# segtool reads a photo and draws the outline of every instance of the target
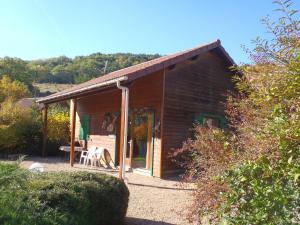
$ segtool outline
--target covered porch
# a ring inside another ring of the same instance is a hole
[[[161,143],[161,126],[162,122],[161,118],[163,103],[164,69],[160,71],[132,80],[125,76],[105,82],[96,89],[87,93],[86,91],[77,93],[71,96],[67,96],[49,101],[42,101],[45,105],[44,110],[44,131],[43,154],[46,155],[47,151],[46,147],[47,141],[47,111],[50,104],[62,101],[70,101],[70,130],[71,134],[70,147],[70,166],[74,166],[75,146],[77,142],[83,147],[88,148],[92,146],[100,147],[106,149],[109,153],[113,163],[119,170],[119,177],[124,179],[124,171],[127,170],[141,173],[152,176],[161,177]]]

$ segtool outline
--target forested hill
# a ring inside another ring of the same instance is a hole
[[[17,58],[12,58],[8,57],[0,58],[0,76],[7,75],[14,80],[18,80],[30,86],[34,83],[48,83],[71,84],[81,83],[95,77],[101,76],[101,75],[133,65],[154,59],[161,55],[138,54],[124,53],[108,54],[96,53],[88,56],[78,56],[74,58],[70,58],[63,56],[48,59],[27,61]]]

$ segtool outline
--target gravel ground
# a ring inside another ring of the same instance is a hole
[[[127,181],[130,194],[129,204],[126,221],[126,225],[189,225],[185,218],[185,214],[188,206],[191,202],[191,196],[192,186],[184,186],[175,179],[171,180],[165,180],[132,173],[126,173]],[[40,158],[37,157],[25,159],[21,164],[22,167],[27,168],[33,163],[36,162],[42,163],[46,171],[75,171],[84,170],[108,173],[114,176],[118,176],[117,172],[112,170],[108,171],[104,169],[85,167],[81,165],[75,164],[73,168],[69,166],[69,164],[61,159],[57,158]]]

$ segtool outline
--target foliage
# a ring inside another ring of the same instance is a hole
[[[230,224],[264,224],[269,225],[278,224],[282,224],[286,225],[291,224],[300,224],[300,212],[299,187],[300,183],[298,178],[300,169],[299,164],[293,165],[290,163],[283,162],[275,163],[270,163],[267,158],[262,158],[255,162],[247,162],[234,170],[228,171],[224,176],[225,181],[230,185],[231,190],[227,193],[225,195],[226,200],[223,206],[222,212],[223,220]]]
[[[16,101],[22,98],[28,96],[29,92],[26,86],[22,83],[18,81],[12,81],[9,77],[5,75],[0,81],[0,124],[3,125],[8,125],[19,119],[22,113],[17,104],[16,106]]]
[[[127,211],[129,193],[125,184],[120,180],[108,175],[97,173],[80,172],[68,173],[63,172],[55,173],[50,173],[34,174],[19,168],[15,165],[0,163],[0,188],[1,192],[0,201],[0,223],[6,225],[24,224],[47,225],[68,225],[66,224],[79,225],[83,224],[90,225],[111,225],[115,225],[122,224]]]
[[[148,130],[146,124],[144,123],[142,123],[134,127],[134,136],[136,140],[142,142],[147,140],[147,134]]]
[[[186,169],[186,172],[183,177],[185,182],[195,182],[196,188],[193,194],[195,199],[194,203],[191,208],[188,218],[191,221],[198,220],[198,216],[203,217],[215,211],[220,205],[219,205],[222,200],[220,193],[228,190],[228,185],[216,178],[221,174],[222,174],[236,162],[236,154],[234,150],[234,146],[232,144],[234,141],[231,135],[218,128],[209,128],[195,123],[194,132],[194,137],[192,140],[191,138],[184,142],[182,148],[176,150],[172,153],[171,158],[182,167]],[[211,220],[215,219],[216,214]]]
[[[22,83],[18,81],[12,81],[9,77],[5,75],[0,81],[0,125],[8,125],[14,122],[19,119],[23,112],[20,108],[16,103],[18,100],[24,97],[28,96],[29,92],[26,86]]]
[[[12,124],[21,119],[24,110],[22,110],[22,108],[14,102],[10,100],[8,100],[1,103],[0,104],[0,127],[4,128],[5,127],[10,126],[8,125]]]
[[[0,58],[0,76],[7,75],[13,80],[17,80],[26,84],[33,94],[32,82],[41,83],[81,83],[109,72],[117,70],[153,59],[159,57],[159,55],[133,54],[128,53],[106,54],[96,53],[88,56],[78,56],[72,59],[64,56],[42,60],[23,61],[22,59],[5,57],[6,58]],[[107,67],[105,67],[107,61]]]
[[[1,152],[20,153],[36,152],[40,146],[41,132],[40,116],[38,112],[34,110],[25,110],[20,107],[17,103],[18,100],[24,97],[28,96],[29,92],[26,85],[16,80],[14,81],[7,76],[3,76],[0,82],[0,146]]]
[[[26,85],[30,85],[32,83],[33,79],[33,72],[29,67],[27,62],[23,60],[16,58],[5,57],[1,59],[0,60],[0,74],[1,76],[6,75],[10,77],[10,79],[14,80],[19,81],[26,84]]]
[[[43,127],[41,113],[40,109],[36,108],[27,109],[23,109],[12,104],[9,108],[3,109],[7,105],[2,103],[0,111],[0,119],[1,123],[0,130],[0,151],[3,153],[13,154],[11,153],[36,154],[34,155],[41,154],[43,133],[42,135]],[[56,154],[59,146],[68,144],[70,139],[69,122],[69,113],[68,108],[59,105],[55,105],[49,108],[48,119],[48,144],[47,148],[49,154]],[[3,113],[4,110],[7,114]]]
[[[228,111],[233,126],[236,130],[238,141],[236,146],[246,152],[241,155],[244,163],[239,167],[225,175],[224,179],[229,185],[231,190],[224,195],[225,200],[232,206],[224,208],[223,215],[231,224],[300,224],[300,202],[299,198],[300,182],[299,178],[300,172],[300,83],[300,22],[293,17],[298,13],[290,8],[292,1],[277,1],[280,7],[278,11],[282,12],[283,16],[279,19],[278,23],[274,23],[267,19],[262,20],[273,37],[271,42],[258,38],[256,42],[256,47],[251,54],[254,64],[250,66],[243,66],[239,68],[245,75],[237,80],[240,93],[247,93],[247,95],[242,94],[236,98],[229,100]],[[251,160],[249,163],[244,160]]]
[[[275,1],[279,7],[278,11],[284,14],[277,22],[271,22],[267,17],[263,21],[272,37],[269,41],[259,38],[254,41],[255,45],[254,51],[248,51],[253,62],[251,65],[243,65],[236,68],[241,75],[235,77],[237,92],[228,96],[228,101],[226,107],[227,118],[232,131],[228,133],[223,133],[217,130],[207,130],[203,133],[201,128],[196,128],[196,138],[186,142],[183,149],[177,151],[177,157],[188,157],[189,161],[186,167],[189,171],[188,175],[192,174],[197,184],[197,189],[195,193],[195,206],[194,215],[214,224],[300,224],[300,192],[300,98],[300,21],[295,19],[297,12],[291,9],[292,1]]]
[[[42,140],[42,121],[40,109],[34,105],[32,109],[24,109],[17,103],[20,99],[29,95],[29,92],[26,85],[5,75],[0,81],[0,151],[3,153],[13,153],[36,154],[40,153]],[[49,110],[49,127],[48,131],[49,141],[49,147],[53,146],[56,150],[59,145],[69,143],[69,113],[68,108],[56,105]]]
[[[4,102],[6,100],[15,101],[21,98],[26,97],[29,95],[29,92],[27,88],[23,83],[16,80],[13,81],[9,76],[5,75],[1,77],[0,84],[0,103]]]
[[[221,129],[215,128],[209,128],[195,123],[194,131],[194,135],[193,139],[189,139],[185,142],[183,144],[182,148],[178,149],[172,154],[172,158],[177,162],[183,167],[187,169],[186,171],[185,178],[189,180],[200,179],[203,175],[208,176],[214,176],[220,173],[219,168],[223,168],[229,161],[233,160],[234,153],[231,145],[230,144],[230,136]]]
[[[5,75],[0,81],[0,125],[7,125],[18,119],[21,115],[20,108],[15,104],[17,100],[27,96],[29,92],[28,91],[27,87],[22,83],[18,81],[12,81],[9,77]]]
[[[66,144],[68,143],[70,139],[69,134],[70,134],[70,130],[69,125],[70,125],[69,108],[58,105],[55,105],[50,108],[48,116],[48,137],[49,141],[61,143],[59,144]]]
[[[40,152],[41,146],[42,134],[40,113],[37,111],[32,109],[27,111],[19,109],[15,109],[17,116],[13,115],[12,119],[8,125],[2,125],[0,128],[0,148],[1,152],[8,153],[20,153],[31,154],[35,153],[36,154]]]
[[[67,105],[55,104],[54,104],[49,107],[48,112],[48,125],[47,134],[48,138],[47,143],[47,154],[50,155],[56,155],[60,153],[59,148],[60,146],[65,145],[69,145],[70,139],[70,125],[69,108]]]
[[[13,105],[10,110],[6,110],[8,116],[4,116],[3,109],[0,110],[0,121],[4,122],[0,127],[0,148],[1,152],[12,154],[12,153],[35,154],[40,154],[42,147],[42,140],[43,136],[42,132],[43,128],[41,113],[40,109],[36,108],[26,109],[22,109]],[[48,145],[47,147],[49,154],[56,154],[59,146],[68,144],[70,139],[69,122],[69,113],[68,108],[59,105],[55,105],[49,108],[48,119]]]

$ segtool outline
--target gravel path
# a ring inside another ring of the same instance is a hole
[[[192,186],[183,186],[176,180],[166,180],[130,173],[126,173],[127,181],[130,194],[129,204],[126,221],[126,225],[186,225],[190,224],[185,219],[185,214],[188,206],[191,202],[191,196]],[[33,162],[41,162],[46,171],[75,171],[84,170],[108,173],[114,176],[118,174],[116,171],[109,171],[102,169],[87,168],[80,165],[75,164],[73,168],[67,163],[58,158],[40,158],[37,157],[33,158],[29,158],[21,163],[21,167],[28,168]]]

